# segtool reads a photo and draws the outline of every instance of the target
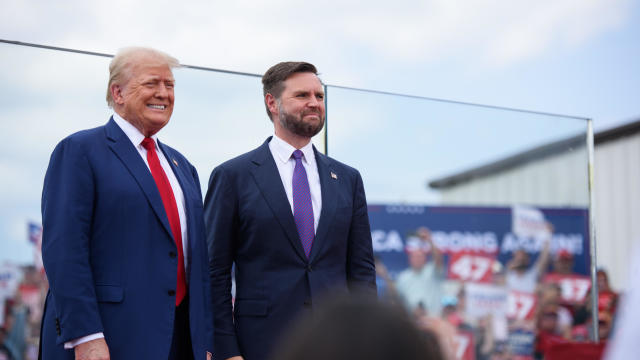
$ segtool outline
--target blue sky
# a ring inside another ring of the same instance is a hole
[[[489,0],[469,1],[441,0],[378,2],[325,1],[322,5],[284,0],[265,2],[239,1],[231,2],[191,1],[177,3],[166,1],[130,1],[45,3],[31,0],[6,0],[0,18],[0,38],[108,53],[129,45],[148,45],[167,51],[187,64],[262,74],[275,61],[304,60],[316,63],[326,83],[589,117],[594,119],[596,131],[640,118],[637,88],[640,81],[640,3],[626,0],[508,1]],[[423,190],[426,180],[481,163],[539,144],[585,131],[583,121],[486,110],[421,101],[368,95],[329,88],[330,148],[331,154],[361,170],[370,199],[374,201],[402,201],[432,204],[437,199]],[[0,81],[0,185],[0,260],[30,261],[31,252],[26,243],[26,220],[39,220],[39,194],[49,154],[57,141],[74,131],[104,123],[109,112],[103,100],[108,60],[0,44]],[[204,189],[211,169],[220,162],[259,144],[271,131],[262,106],[259,80],[179,69],[176,106],[172,123],[162,132],[160,137],[186,154],[198,168]]]

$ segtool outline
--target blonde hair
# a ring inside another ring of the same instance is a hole
[[[128,47],[119,50],[110,63],[109,68],[110,75],[107,90],[106,99],[108,106],[113,108],[114,104],[114,101],[111,94],[111,86],[115,83],[122,83],[128,81],[132,74],[131,73],[133,66],[142,58],[152,58],[159,61],[160,63],[165,64],[171,69],[175,68],[180,66],[179,61],[175,58],[161,51],[152,48],[142,47]]]

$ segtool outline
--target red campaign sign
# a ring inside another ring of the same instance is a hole
[[[461,252],[463,253],[453,253],[450,259],[448,269],[448,278],[463,281],[486,283],[490,283],[492,280],[492,273],[491,269],[494,261],[493,257],[481,254]]]
[[[573,274],[562,274],[553,273],[545,275],[544,282],[549,283],[555,283],[559,285],[561,289],[561,296],[563,301],[572,304],[583,303],[591,286],[591,281],[588,276]]]
[[[454,342],[455,360],[475,360],[475,347],[474,342],[473,333],[469,331],[458,331],[454,338]]]
[[[529,320],[533,319],[537,301],[537,297],[533,293],[529,293],[514,291],[510,291],[507,297],[507,316],[509,319],[520,320]]]

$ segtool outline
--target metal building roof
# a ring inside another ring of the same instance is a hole
[[[495,161],[454,174],[433,180],[428,182],[429,187],[435,189],[444,189],[479,178],[492,175],[496,173],[518,167],[530,162],[537,161],[547,157],[554,156],[560,153],[584,146],[586,145],[586,133],[539,146]],[[626,124],[599,132],[594,135],[594,142],[595,146],[639,133],[640,133],[640,119]]]

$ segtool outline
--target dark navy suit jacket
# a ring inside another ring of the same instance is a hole
[[[214,318],[214,359],[221,359],[240,354],[247,360],[265,359],[293,317],[316,306],[319,298],[328,293],[352,292],[359,290],[376,297],[375,273],[370,230],[365,195],[361,178],[357,171],[320,153],[314,148],[321,185],[322,207],[317,230],[309,258],[305,256],[287,196],[275,162],[269,148],[268,140],[259,148],[224,163],[213,170],[205,200],[205,219],[210,260],[210,269]],[[235,263],[236,297],[232,316],[231,289],[231,268]]]
[[[167,359],[172,338],[177,270],[176,247],[160,195],[150,171],[129,139],[111,118],[105,126],[75,133],[59,143],[53,152],[45,178],[42,199],[43,237],[43,260],[50,287],[46,302],[42,325],[41,339],[43,359],[74,359],[74,351],[62,349],[65,342],[94,333],[103,332],[112,359]],[[174,172],[184,193],[188,232],[188,262],[187,273],[191,334],[195,359],[204,359],[212,344],[211,312],[209,295],[208,262],[204,232],[202,198],[196,170],[181,154],[166,145],[158,143]]]

